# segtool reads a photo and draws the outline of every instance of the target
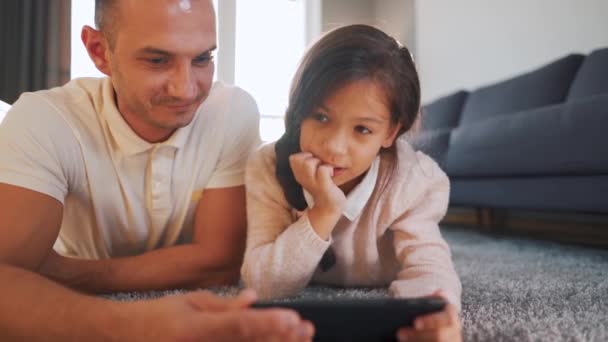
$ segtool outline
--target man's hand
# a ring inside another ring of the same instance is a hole
[[[321,238],[328,239],[341,215],[346,202],[346,198],[343,192],[332,180],[333,172],[333,168],[329,165],[322,164],[320,160],[307,151],[290,155],[290,165],[293,171],[295,178],[302,187],[312,195],[315,203],[313,208],[309,209],[308,216],[311,224]]]
[[[421,316],[415,319],[413,328],[403,328],[398,331],[397,336],[399,341],[436,341],[457,342],[462,341],[461,323],[456,309],[453,304],[448,303],[443,311]],[[438,291],[431,296],[438,296],[447,299],[445,295],[440,291]]]
[[[210,293],[202,291],[176,296],[168,296],[157,300],[145,302],[136,302],[131,305],[138,306],[144,320],[137,323],[142,325],[136,327],[137,335],[134,340],[149,341],[153,340],[168,341],[310,341],[314,333],[314,327],[309,321],[303,321],[294,311],[281,309],[252,309],[248,308],[256,299],[255,293],[250,290],[244,290],[237,298],[221,298]]]

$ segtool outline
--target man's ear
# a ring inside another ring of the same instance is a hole
[[[383,148],[388,148],[393,145],[393,143],[401,129],[402,125],[401,123],[397,123],[396,125],[391,125],[391,127],[388,132],[387,136],[383,142],[382,145]]]
[[[110,51],[109,48],[107,39],[103,33],[89,26],[85,25],[82,29],[81,34],[81,39],[87,51],[89,56],[99,71],[108,76],[111,76],[111,69],[108,57]]]

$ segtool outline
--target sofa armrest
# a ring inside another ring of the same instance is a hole
[[[426,130],[419,133],[412,139],[411,144],[415,150],[419,150],[428,155],[436,161],[442,169],[445,169],[445,156],[449,146],[450,136],[452,129],[450,128],[443,128],[445,129]]]

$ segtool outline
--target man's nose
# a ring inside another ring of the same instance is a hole
[[[187,64],[188,65],[180,65],[176,66],[171,75],[168,84],[167,91],[168,95],[175,98],[184,99],[191,99],[196,97],[196,82],[191,65]]]

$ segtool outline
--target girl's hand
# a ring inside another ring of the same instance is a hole
[[[346,202],[346,198],[343,192],[332,180],[333,172],[333,166],[321,164],[321,161],[308,152],[300,152],[290,156],[290,165],[293,171],[295,178],[302,187],[311,194],[315,202],[314,207],[309,210],[308,215],[311,224],[317,233],[324,239],[328,239],[332,231],[340,217]]]
[[[421,316],[415,319],[413,327],[401,328],[397,333],[397,340],[402,341],[454,341],[458,342],[462,341],[462,337],[460,320],[456,308],[448,302],[444,310],[431,314]],[[431,295],[446,298],[442,291],[438,291]]]

